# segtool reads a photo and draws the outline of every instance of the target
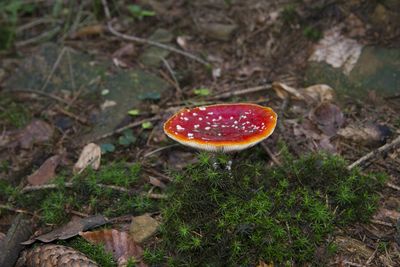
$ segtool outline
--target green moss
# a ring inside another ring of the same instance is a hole
[[[107,165],[103,165],[100,171],[89,170],[75,177],[71,180],[72,186],[65,187],[67,181],[64,177],[60,176],[53,181],[58,187],[54,189],[42,190],[21,194],[18,188],[12,186],[5,182],[0,182],[0,200],[8,201],[10,205],[27,209],[33,211],[39,209],[41,218],[44,223],[57,224],[63,223],[69,220],[68,211],[74,210],[92,214],[102,214],[109,217],[112,217],[129,214],[140,214],[146,212],[152,212],[157,210],[158,201],[149,198],[141,194],[146,184],[141,178],[141,168],[140,164],[136,163],[129,165],[125,162],[117,162]],[[128,191],[121,191],[112,187],[122,187]]]
[[[306,156],[296,160],[288,153],[283,151],[286,159],[281,167],[268,168],[263,161],[252,155],[243,155],[242,159],[236,159],[231,174],[221,169],[217,170],[213,169],[209,154],[200,154],[198,163],[189,166],[185,171],[174,175],[175,181],[169,194],[169,198],[162,210],[164,223],[161,228],[164,252],[172,257],[168,263],[191,266],[254,265],[260,260],[282,264],[293,262],[301,264],[312,262],[316,248],[325,245],[328,254],[334,252],[335,247],[326,243],[327,236],[333,233],[335,226],[343,226],[356,221],[367,221],[375,209],[378,196],[375,191],[383,185],[386,176],[375,174],[364,175],[357,169],[350,171],[346,169],[347,163],[340,157],[320,154]]]
[[[29,114],[29,110],[24,106],[12,100],[12,98],[8,97],[9,96],[3,94],[0,98],[0,107],[2,107],[0,110],[0,124],[4,124],[6,126],[12,126],[18,128],[22,127],[27,124],[27,122],[32,118]]]
[[[88,257],[93,260],[101,266],[104,267],[115,267],[118,265],[117,264],[114,260],[111,253],[110,252],[106,252],[103,245],[95,245],[88,242],[84,239],[80,237],[79,237],[66,241],[59,241],[58,244],[59,244],[71,247],[83,253]]]

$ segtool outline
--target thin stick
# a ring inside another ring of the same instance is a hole
[[[159,117],[158,115],[151,118],[145,119],[135,122],[129,124],[125,126],[119,128],[111,132],[105,134],[92,140],[93,141],[97,141],[105,138],[110,137],[114,135],[122,132],[128,129],[140,126],[141,124],[145,122],[156,121],[160,119],[160,115]]]
[[[39,42],[46,38],[50,38],[58,33],[61,29],[61,27],[60,26],[56,26],[56,27],[49,31],[41,33],[41,34],[29,39],[17,42],[15,44],[16,47],[20,47],[28,45]]]
[[[33,213],[23,209],[14,208],[10,206],[2,204],[0,204],[0,209],[3,209],[8,210],[13,212],[18,213],[28,214],[34,216],[34,214]]]
[[[82,124],[87,125],[88,125],[88,124],[87,120],[76,115],[71,112],[68,111],[62,108],[57,106],[56,109],[56,110],[65,115],[74,119]]]
[[[400,145],[400,136],[396,137],[391,143],[386,144],[373,151],[372,151],[359,159],[353,163],[348,166],[347,169],[350,170],[360,165],[364,165],[367,161],[369,161],[374,158],[381,154],[383,154],[395,148],[399,145]]]
[[[102,0],[105,15],[108,20],[107,25],[108,30],[114,35],[118,37],[126,40],[133,41],[138,43],[150,45],[158,47],[178,54],[182,55],[200,63],[204,65],[209,66],[210,64],[204,60],[192,54],[176,48],[161,43],[146,39],[138,37],[131,35],[127,35],[119,32],[113,28],[111,21],[112,17],[109,9],[106,0]]]
[[[44,92],[45,91],[40,91],[28,89],[19,89],[15,92],[27,93],[34,94],[47,97],[51,99],[55,100],[61,103],[68,105],[70,105],[70,102],[63,99],[53,94]]]
[[[44,91],[44,90],[47,86],[50,80],[58,66],[67,48],[63,47],[58,56],[58,57],[53,65],[53,66],[48,76],[47,77],[45,82],[39,91]]]
[[[230,97],[243,95],[257,92],[269,89],[272,87],[271,84],[265,84],[265,85],[254,87],[243,89],[238,90],[224,93],[220,94],[210,98],[210,99],[215,100],[225,99]]]
[[[271,159],[277,166],[281,166],[282,165],[281,163],[275,156],[269,148],[264,142],[261,142],[261,145],[262,147],[266,152]]]
[[[162,151],[173,147],[178,146],[178,144],[174,144],[170,145],[158,148],[147,153],[142,157],[146,158],[154,154]]]
[[[38,191],[50,189],[57,189],[59,185],[55,184],[43,184],[45,185],[29,186],[25,186],[21,191],[22,194]],[[131,191],[123,187],[112,185],[98,184],[96,185],[104,189],[110,189],[121,192],[126,193],[130,192]],[[71,182],[67,182],[62,185],[66,187],[67,188],[71,188],[73,187],[73,183]]]
[[[178,81],[176,77],[174,72],[168,62],[165,58],[161,57],[161,59],[169,72],[173,79],[175,83],[175,86],[177,90],[179,95],[182,95],[182,89],[181,89]]]
[[[387,185],[385,186],[389,186],[388,187],[398,191],[400,191],[400,187],[390,182],[389,182],[385,184]]]

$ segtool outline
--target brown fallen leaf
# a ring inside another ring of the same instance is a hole
[[[381,220],[385,220],[389,219],[395,222],[397,222],[400,218],[400,212],[399,212],[395,210],[391,210],[384,208],[380,208],[374,216],[374,219]]]
[[[61,160],[61,156],[60,155],[56,155],[49,158],[32,174],[27,178],[29,184],[34,185],[41,185],[46,183],[55,177],[55,171]]]
[[[74,166],[73,170],[74,174],[79,174],[89,166],[93,168],[92,169],[96,170],[100,167],[101,153],[101,149],[99,145],[92,143],[88,143],[83,149],[78,160]]]
[[[272,263],[268,264],[263,261],[264,260],[259,260],[259,262],[257,266],[258,267],[274,267],[274,264]]]
[[[368,145],[383,144],[388,137],[392,134],[390,129],[387,126],[373,123],[369,123],[364,126],[350,125],[344,128],[338,130],[338,135],[344,138],[360,143]]]
[[[79,38],[96,35],[101,35],[99,34],[103,33],[104,29],[103,25],[99,24],[95,24],[97,25],[91,25],[82,27],[75,32],[76,33],[71,34],[71,38],[76,39],[74,38]]]
[[[284,99],[291,97],[298,100],[304,100],[304,97],[299,90],[298,90],[283,83],[277,82],[273,82],[272,84],[272,88],[275,92],[279,98]]]
[[[23,251],[21,256],[18,261],[15,267],[54,267],[63,266],[86,267],[98,267],[99,265],[84,254],[69,247],[64,246],[60,245],[49,244],[45,245],[37,246],[31,249]]]
[[[143,267],[147,266],[141,259],[143,255],[143,249],[138,245],[134,241],[127,232],[123,232],[113,229],[103,229],[103,230],[88,232],[83,232],[79,233],[84,239],[93,244],[104,244],[106,252],[111,252],[114,258],[117,262],[119,267],[126,266],[129,260],[133,258],[134,260],[139,261],[137,265]]]
[[[30,148],[33,144],[37,143],[46,142],[52,137],[54,130],[49,124],[41,120],[34,120],[28,125],[18,134],[17,139],[21,147],[22,148],[26,149]]]
[[[344,122],[344,116],[339,107],[329,102],[323,102],[313,109],[309,116],[310,120],[314,122],[321,131],[328,136],[334,136],[337,132]]]
[[[149,215],[150,214],[144,214],[144,215],[133,217],[132,220],[130,227],[130,233],[135,242],[140,243],[144,242],[145,241],[150,237],[155,234],[158,228],[160,223]]]
[[[90,216],[92,217],[74,219],[62,226],[48,233],[38,236],[26,241],[21,243],[21,244],[25,245],[29,245],[33,243],[37,240],[42,242],[47,243],[51,242],[55,240],[64,240],[72,237],[78,235],[82,231],[89,230],[96,227],[101,226],[107,223],[107,221],[104,216],[100,215]]]
[[[132,56],[134,54],[135,50],[135,48],[133,44],[131,43],[129,43],[124,45],[118,49],[112,54],[112,58],[119,58],[127,56]]]
[[[308,87],[304,89],[300,90],[303,95],[308,102],[312,102],[319,103],[328,101],[332,101],[334,98],[334,91],[330,86],[323,84],[317,84]]]

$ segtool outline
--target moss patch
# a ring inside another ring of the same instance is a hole
[[[128,165],[126,162],[115,162],[108,165],[102,166],[101,170],[97,171],[89,170],[80,175],[68,180],[62,176],[57,177],[53,182],[57,185],[57,188],[30,192],[31,193],[21,194],[18,189],[13,187],[5,182],[0,183],[0,200],[8,200],[10,205],[23,208],[30,210],[40,210],[39,214],[45,223],[56,224],[66,223],[69,219],[68,214],[70,210],[74,210],[90,214],[102,214],[108,217],[112,217],[129,214],[135,215],[156,210],[157,201],[148,198],[140,194],[141,190],[145,190],[147,183],[141,177],[141,171],[140,164],[136,163]],[[115,189],[111,186],[120,187],[127,190],[126,192]],[[65,187],[66,182],[72,182],[72,186]]]
[[[174,174],[175,182],[169,194],[169,199],[162,211],[164,223],[161,228],[164,249],[171,257],[168,264],[191,266],[254,265],[260,260],[283,264],[292,262],[299,263],[312,262],[317,248],[326,247],[326,253],[334,251],[327,241],[328,234],[332,234],[336,226],[344,226],[356,221],[366,221],[375,210],[378,197],[375,191],[383,185],[386,176],[378,174],[362,175],[359,170],[348,171],[346,162],[341,157],[325,155],[311,155],[295,160],[286,152],[285,161],[281,167],[268,168],[264,162],[250,155],[234,162],[232,174],[224,170],[214,170],[208,154],[200,154],[199,163],[190,166],[183,172]]]

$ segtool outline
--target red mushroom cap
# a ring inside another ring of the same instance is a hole
[[[232,104],[219,104],[189,109],[182,109],[165,122],[164,127],[164,131],[169,137],[182,144],[196,148],[211,151],[238,151],[253,146],[266,138],[272,134],[275,128],[277,120],[277,114],[270,108],[254,104],[240,103]]]

